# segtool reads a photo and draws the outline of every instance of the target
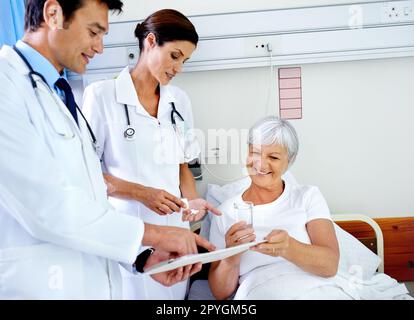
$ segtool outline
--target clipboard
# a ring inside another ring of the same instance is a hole
[[[261,243],[267,242],[267,240],[263,240],[261,241],[251,242],[232,247],[199,254],[191,254],[187,255],[177,258],[164,261],[144,270],[144,274],[150,275],[171,270],[188,265],[197,263],[201,263],[203,264],[224,259],[239,253],[246,251],[250,248]]]

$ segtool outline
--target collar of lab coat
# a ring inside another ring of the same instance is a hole
[[[0,57],[4,57],[8,62],[13,69],[18,73],[24,76],[28,76],[30,70],[26,64],[11,46],[4,45],[0,51]],[[69,119],[72,123],[74,131],[79,135],[81,134],[79,128],[76,123],[73,117],[70,113],[66,106],[55,91],[52,89],[48,90],[46,86],[40,85],[42,86],[38,86],[39,90],[46,92],[55,96],[55,99],[61,109]]]
[[[61,76],[51,62],[39,52],[23,41],[19,40],[16,44],[16,46],[22,53],[35,71],[43,75],[49,87],[57,91],[55,87],[56,82]]]
[[[16,70],[19,74],[24,75],[28,75],[30,71],[28,67],[20,57],[15,51],[13,48],[7,45],[4,45],[1,50],[0,52],[0,56],[5,58],[12,68]]]
[[[123,70],[115,80],[116,96],[116,101],[123,106],[124,104],[136,107],[136,112],[143,115],[149,116],[148,112],[145,109],[140,103],[130,74],[129,67],[125,67]],[[160,86],[160,97],[158,109],[158,113],[157,117],[159,118],[165,114],[166,112],[171,111],[171,102],[177,104],[177,100],[170,90],[172,89],[168,86]]]

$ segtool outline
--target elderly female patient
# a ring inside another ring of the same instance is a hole
[[[218,299],[227,299],[237,291],[234,299],[350,299],[347,295],[329,279],[337,273],[339,258],[338,244],[327,204],[318,188],[313,186],[291,185],[287,181],[283,181],[282,176],[295,160],[298,150],[298,139],[295,130],[287,121],[274,117],[266,117],[255,124],[249,131],[249,149],[247,161],[247,168],[252,181],[247,190],[223,203],[220,208],[224,215],[220,217],[213,217],[210,232],[210,241],[220,248],[230,247],[248,242],[266,239],[267,243],[262,243],[243,253],[212,263],[209,274],[209,284],[213,294]],[[242,221],[237,222],[237,213],[234,208],[234,203],[253,202],[253,227]]]

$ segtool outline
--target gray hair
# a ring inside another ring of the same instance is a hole
[[[298,137],[295,129],[287,120],[281,119],[275,116],[268,116],[256,122],[249,130],[248,143],[251,145],[270,145],[274,144],[283,146],[287,149],[289,166],[290,167],[296,159],[299,147]]]

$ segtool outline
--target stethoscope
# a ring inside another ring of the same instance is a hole
[[[134,140],[135,138],[136,131],[131,124],[128,108],[129,107],[125,104],[124,103],[124,108],[127,122],[127,126],[124,132],[124,136],[126,140]],[[177,132],[177,125],[175,117],[176,116],[182,121],[184,122],[184,118],[182,116],[177,110],[175,106],[174,102],[170,102],[172,110],[171,111],[171,122],[176,132]]]
[[[45,110],[42,103],[38,93],[37,91],[38,87],[37,83],[34,77],[35,76],[39,77],[47,88],[49,89],[51,93],[53,92],[52,90],[45,79],[43,75],[35,71],[34,70],[31,65],[26,58],[19,49],[15,46],[13,46],[14,51],[15,51],[24,62],[29,69],[29,71],[28,75],[30,79],[32,87],[35,93],[37,99],[39,103],[43,108]],[[77,111],[80,113],[86,124],[91,137],[93,146],[96,152],[97,148],[97,141],[92,129],[91,128],[88,122],[82,112],[76,104]],[[75,135],[69,136],[66,135],[68,134],[61,133],[57,131],[59,135],[63,136],[66,138],[73,138],[74,136]],[[55,99],[53,95],[51,96]],[[56,103],[58,103],[57,100]]]

